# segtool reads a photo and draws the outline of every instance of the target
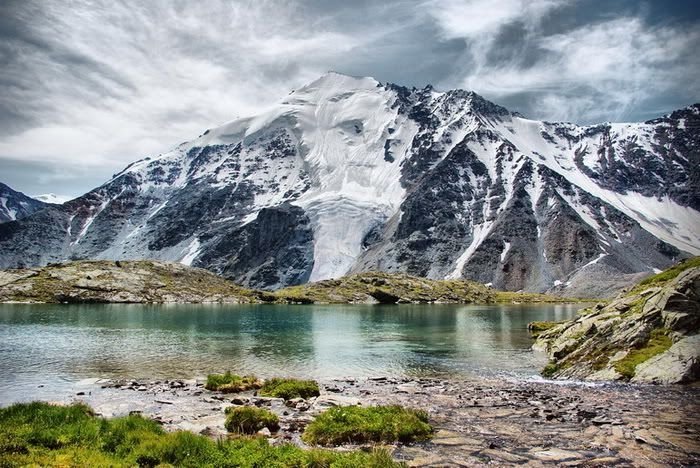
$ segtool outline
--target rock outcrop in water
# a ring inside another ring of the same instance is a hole
[[[378,272],[371,272],[346,276],[340,279],[328,280],[287,288],[276,292],[275,296],[284,302],[317,303],[377,303],[386,304],[409,303],[490,303],[496,301],[496,292],[482,284],[463,280],[433,280],[402,274],[390,274]]]
[[[406,275],[372,272],[353,275],[334,280],[323,281],[284,289],[273,293],[241,287],[228,279],[202,269],[189,267],[181,264],[152,261],[77,261],[63,264],[52,264],[45,267],[11,270],[0,270],[0,302],[85,303],[248,303],[255,302],[304,304],[325,303],[397,304],[406,303],[454,303],[533,302],[563,302],[562,298],[540,294],[497,291],[478,283],[461,280],[433,280]],[[260,269],[250,274],[263,274]]]
[[[151,261],[83,261],[63,264],[55,264],[42,268],[0,271],[0,302],[95,303],[239,303],[260,302],[258,292],[243,288],[206,270],[188,267],[180,264]]]
[[[548,377],[599,380],[627,380],[640,383],[688,383],[700,379],[700,257],[695,257],[659,274],[646,279],[631,290],[605,306],[601,304],[581,312],[577,319],[541,331],[533,348],[546,351],[552,360],[542,373]]]

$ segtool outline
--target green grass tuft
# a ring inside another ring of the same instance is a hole
[[[668,350],[673,344],[671,339],[668,335],[668,330],[664,329],[653,329],[647,344],[642,348],[630,350],[624,358],[614,363],[614,367],[617,372],[628,379],[634,377],[637,365],[641,364],[651,358]]]
[[[235,407],[227,408],[226,413],[227,415],[225,423],[226,429],[230,432],[242,434],[254,434],[263,428],[267,428],[271,431],[275,431],[279,429],[279,420],[277,416],[268,410],[251,406],[244,406],[242,407]]]
[[[432,428],[428,423],[428,417],[426,412],[419,410],[407,409],[400,406],[361,407],[356,406],[334,407],[321,414],[307,426],[302,438],[306,442],[310,444],[327,446],[345,443],[355,443],[378,442],[389,443],[397,441],[408,442],[428,439],[432,433]]]
[[[265,381],[260,391],[260,395],[269,397],[280,398],[287,400],[294,398],[302,398],[306,399],[320,395],[318,384],[312,380],[300,380],[288,378],[273,378]]]
[[[205,385],[206,390],[219,391],[225,393],[235,393],[260,388],[262,385],[261,381],[256,377],[252,375],[241,377],[228,371],[224,374],[211,374],[207,376],[207,381]]]
[[[393,461],[386,450],[375,450],[370,453],[360,452],[336,452],[318,449],[306,450],[287,443],[271,447],[265,439],[240,437],[232,440],[214,440],[185,431],[167,433],[155,422],[137,415],[108,420],[95,417],[89,407],[79,404],[68,406],[55,406],[44,403],[15,404],[0,410],[0,466],[75,466],[144,467],[167,466],[190,467],[327,467],[339,468],[362,467],[391,468],[405,466]]]

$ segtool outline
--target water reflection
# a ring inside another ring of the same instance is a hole
[[[348,376],[463,374],[477,372],[533,373],[541,363],[530,351],[531,340],[525,327],[531,320],[561,320],[574,316],[579,305],[423,306],[298,306],[278,305],[204,306],[182,305],[160,306],[137,305],[0,305],[0,373],[4,378],[0,386],[2,392],[42,380],[55,378],[71,381],[94,377],[164,378],[201,376],[213,371],[253,372],[262,376],[285,375],[325,378]]]

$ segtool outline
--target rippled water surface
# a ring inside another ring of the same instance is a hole
[[[83,379],[124,377],[142,379],[201,377],[211,372],[227,370],[264,376],[283,375],[322,378],[382,376],[456,376],[475,373],[533,375],[543,363],[543,357],[535,355],[530,349],[532,342],[525,327],[532,320],[562,320],[572,317],[582,305],[503,305],[481,306],[435,305],[364,306],[354,305],[300,306],[271,305],[241,306],[202,305],[30,305],[4,304],[0,309],[0,404],[28,392],[39,397]]]

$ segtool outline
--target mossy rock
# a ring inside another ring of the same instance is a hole
[[[280,398],[287,400],[294,398],[302,398],[306,399],[319,396],[320,392],[317,382],[310,380],[301,380],[289,378],[273,378],[265,381],[260,391],[261,396]]]
[[[397,405],[387,406],[364,407],[354,406],[340,406],[331,408],[318,416],[307,427],[302,436],[303,440],[309,444],[329,446],[350,443],[360,444],[369,442],[390,443],[398,441],[406,443],[428,439],[432,434],[433,430],[428,421],[428,414],[424,411],[405,408]]]
[[[273,432],[279,430],[279,418],[273,413],[267,409],[250,406],[245,406],[241,407],[232,407],[226,409],[226,414],[225,427],[229,432],[243,434],[254,434],[263,429],[266,428]]]
[[[669,330],[663,329],[654,329],[651,333],[646,345],[640,348],[631,349],[624,358],[614,363],[615,370],[625,378],[630,379],[635,376],[635,370],[637,366],[653,357],[666,351],[673,345],[672,339],[668,336]]]
[[[225,393],[234,393],[261,388],[262,384],[261,380],[252,375],[246,376],[239,376],[228,371],[223,374],[211,374],[207,376],[207,381],[205,385],[205,388],[212,391],[217,391]]]

